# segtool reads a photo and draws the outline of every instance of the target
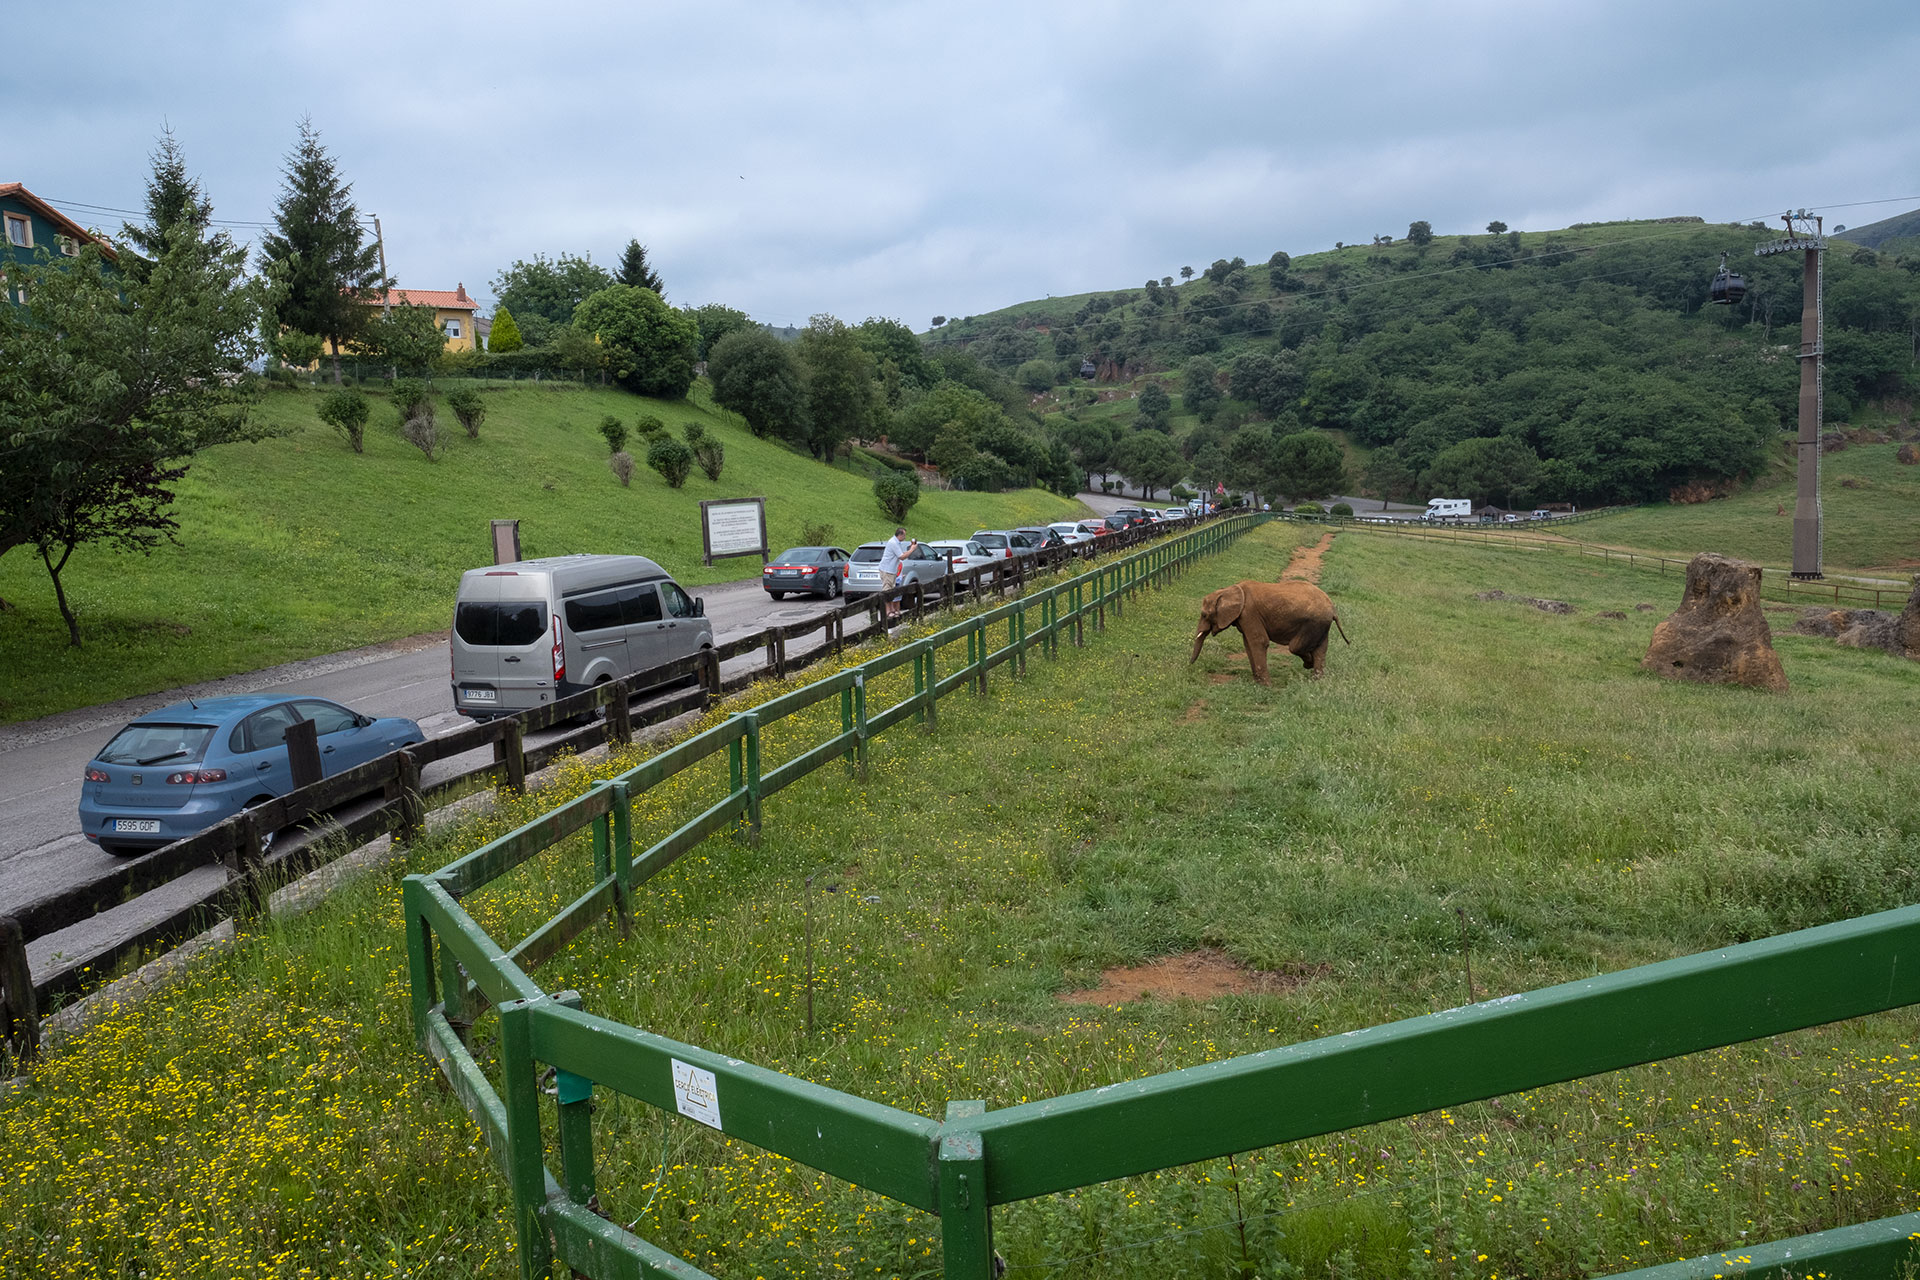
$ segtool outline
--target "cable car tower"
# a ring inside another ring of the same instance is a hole
[[[1787,233],[1784,239],[1763,243],[1755,248],[1756,257],[1796,252],[1804,253],[1803,290],[1797,454],[1797,485],[1792,548],[1792,577],[1799,579],[1822,578],[1822,538],[1819,482],[1820,430],[1823,420],[1824,321],[1823,310],[1823,255],[1827,245],[1823,235],[1823,219],[1802,209],[1781,215]],[[1727,273],[1724,263],[1714,285],[1714,300]]]

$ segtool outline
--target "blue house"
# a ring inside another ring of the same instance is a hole
[[[14,263],[32,264],[42,248],[56,256],[77,256],[83,244],[97,244],[109,260],[117,258],[117,252],[109,241],[83,227],[29,191],[21,183],[0,183],[0,268],[0,281],[5,281],[7,268]],[[8,301],[19,302],[17,286],[9,284],[5,286]]]

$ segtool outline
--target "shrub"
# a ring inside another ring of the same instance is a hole
[[[419,415],[423,406],[427,406],[427,412],[431,415],[431,393],[423,382],[413,379],[400,379],[393,383],[391,389],[392,398],[402,423],[407,423]]]
[[[724,463],[724,447],[718,439],[709,435],[700,422],[687,422],[683,428],[683,434],[697,464],[705,476],[712,482],[719,479]]]
[[[487,412],[484,401],[478,392],[469,388],[462,388],[449,394],[447,398],[449,405],[465,429],[470,438],[478,439],[479,429]]]
[[[293,330],[287,330],[278,334],[271,342],[272,354],[285,366],[303,369],[316,363],[324,352],[324,339],[318,336]]]
[[[629,487],[635,468],[635,461],[631,454],[623,450],[617,450],[610,455],[609,466],[613,473],[619,480],[623,487]]]
[[[426,401],[421,404],[419,413],[406,421],[402,428],[402,435],[410,443],[419,448],[430,462],[435,460],[437,445],[437,422],[431,401]]]
[[[827,524],[803,523],[800,533],[800,544],[808,546],[824,546],[831,545],[834,533],[834,526]]]
[[[341,389],[330,392],[323,397],[317,411],[322,421],[330,425],[348,441],[355,453],[363,453],[365,426],[370,416],[371,406],[363,394],[355,390]]]
[[[646,456],[647,465],[660,474],[671,488],[677,489],[683,486],[694,463],[694,452],[685,444],[662,432],[652,438]]]
[[[524,342],[520,329],[509,311],[504,307],[500,307],[496,311],[487,341],[488,352],[503,355],[523,349]]]
[[[655,415],[649,414],[643,414],[636,420],[635,429],[641,438],[649,442],[666,434],[667,429],[663,421]]]
[[[599,427],[599,432],[605,440],[611,453],[618,454],[623,451],[629,436],[629,429],[614,415],[605,415]]]
[[[1335,516],[1350,517],[1354,514],[1353,509],[1349,503],[1341,502],[1332,505],[1329,509],[1329,513]]]
[[[892,472],[875,478],[873,490],[881,509],[889,519],[898,523],[904,521],[907,513],[920,500],[921,492],[917,476],[910,476],[903,473]]]
[[[1183,502],[1194,498],[1198,494],[1182,485],[1175,484],[1170,490],[1170,496],[1173,500]]]
[[[1294,509],[1295,514],[1317,516],[1326,514],[1325,509],[1320,504],[1312,502],[1304,502],[1297,505]]]

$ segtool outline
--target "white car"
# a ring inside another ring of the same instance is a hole
[[[925,543],[928,550],[936,556],[949,562],[954,573],[962,573],[978,566],[994,564],[994,556],[984,547],[972,539],[940,540]]]
[[[1166,508],[1163,513],[1166,520],[1171,521],[1178,521],[1186,519],[1190,513],[1184,508]]]
[[[1095,537],[1093,533],[1083,527],[1083,522],[1054,522],[1047,527],[1057,533],[1074,554],[1083,554],[1090,549]]]

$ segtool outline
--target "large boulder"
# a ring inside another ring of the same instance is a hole
[[[1789,685],[1778,655],[1772,648],[1770,630],[1760,604],[1761,571],[1758,567],[1712,553],[1696,555],[1687,567],[1685,592],[1679,609],[1658,625],[1642,663],[1643,668],[1669,678],[1705,683],[1737,684],[1783,692]]]

